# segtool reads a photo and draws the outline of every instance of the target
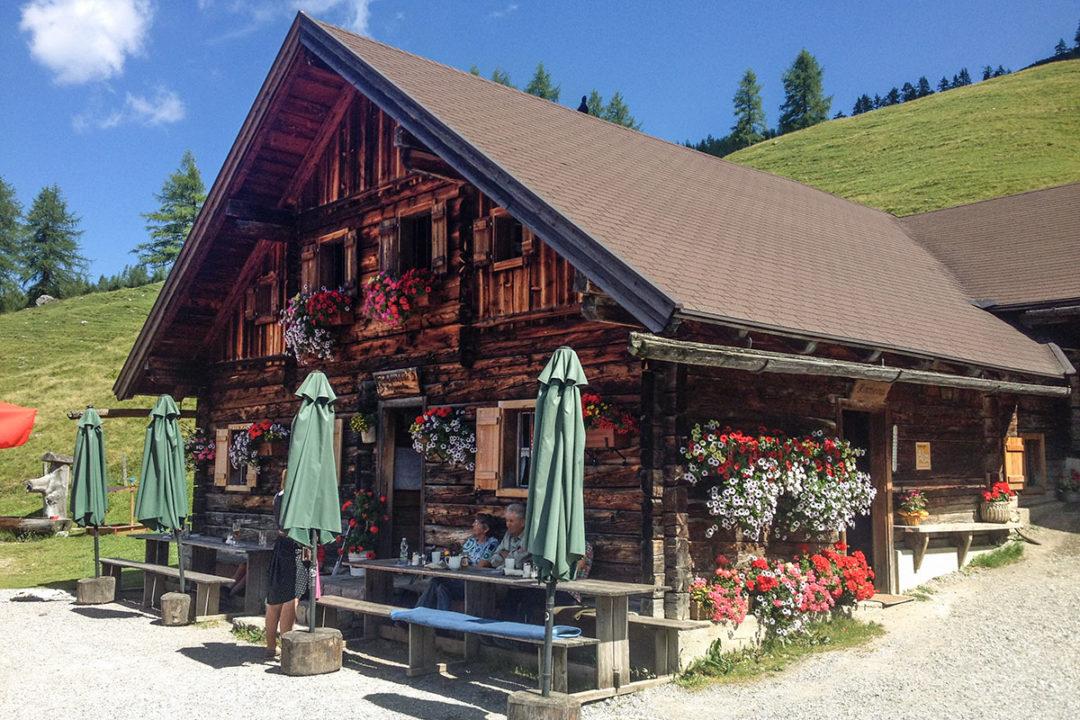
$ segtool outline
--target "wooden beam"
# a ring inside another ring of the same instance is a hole
[[[616,303],[613,299],[605,294],[586,294],[582,300],[582,314],[585,319],[592,321],[642,328],[642,323]]]
[[[251,220],[231,219],[222,229],[222,234],[234,237],[255,240],[266,240],[277,243],[287,243],[296,237],[296,227],[288,227]]]
[[[421,142],[405,128],[399,125],[395,128],[394,137],[394,145],[401,150],[402,163],[407,170],[442,179],[458,182],[466,182],[465,178],[456,170]]]
[[[675,340],[646,333],[631,332],[629,340],[629,351],[637,357],[660,360],[682,364],[720,367],[755,372],[859,378],[887,383],[901,382],[942,387],[954,387],[990,393],[1004,393],[1053,397],[1068,397],[1071,392],[1070,386],[1011,382],[952,375],[940,372],[871,365],[847,361],[811,357]]]
[[[269,240],[264,239],[258,241],[253,252],[249,256],[225,299],[220,306],[212,326],[205,336],[205,343],[197,350],[196,357],[202,357],[220,333],[229,320],[229,315],[261,269],[263,258],[272,244]]]
[[[296,221],[296,214],[290,210],[270,208],[234,198],[230,198],[226,203],[225,214],[228,218],[243,221],[254,222],[291,229],[295,229]]]
[[[346,84],[335,103],[326,114],[317,134],[309,146],[295,174],[278,201],[278,208],[296,204],[296,200],[301,190],[311,177],[328,145],[335,135],[346,112],[357,94],[351,85]]]

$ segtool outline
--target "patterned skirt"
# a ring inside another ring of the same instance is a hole
[[[280,604],[301,597],[307,591],[309,582],[309,567],[302,560],[303,547],[285,535],[279,535],[274,545],[269,565],[269,584],[267,603],[271,605]]]

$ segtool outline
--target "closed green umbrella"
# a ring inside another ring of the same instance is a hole
[[[75,446],[70,501],[70,509],[74,522],[82,527],[94,526],[94,549],[95,577],[100,577],[98,527],[104,523],[107,505],[106,468],[104,441],[101,418],[92,406],[88,406],[79,419]]]
[[[284,493],[281,510],[281,528],[293,540],[304,545],[310,545],[312,550],[312,565],[309,586],[310,610],[310,630],[314,632],[315,614],[315,583],[318,570],[316,544],[332,542],[341,532],[341,521],[338,485],[338,471],[334,449],[334,403],[337,397],[325,375],[318,370],[307,376],[296,393],[303,401],[292,423]]]
[[[149,415],[151,419],[145,435],[144,452],[135,509],[137,519],[152,530],[159,532],[172,531],[177,542],[181,592],[185,592],[185,582],[183,570],[183,555],[179,547],[179,534],[188,511],[186,475],[183,439],[177,422],[180,412],[171,396],[162,394]]]
[[[585,433],[580,388],[587,380],[576,353],[568,347],[560,347],[555,351],[539,377],[540,386],[535,413],[524,544],[539,572],[540,580],[547,585],[545,624],[545,638],[541,688],[544,696],[550,695],[554,599],[557,581],[571,579],[577,563],[586,554],[583,489]]]

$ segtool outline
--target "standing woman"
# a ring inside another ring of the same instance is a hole
[[[265,622],[266,647],[265,656],[269,660],[277,655],[277,639],[279,635],[292,630],[295,622],[298,600],[307,590],[309,582],[308,564],[303,561],[303,546],[295,542],[281,530],[281,510],[284,494],[284,483],[285,473],[282,472],[282,489],[273,497],[274,517],[278,530],[269,565],[269,584]]]

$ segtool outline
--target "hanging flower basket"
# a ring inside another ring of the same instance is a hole
[[[284,329],[284,339],[287,351],[291,352],[300,364],[309,359],[333,360],[334,339],[329,327],[351,323],[354,318],[351,302],[342,289],[330,290],[323,288],[315,293],[305,287],[304,291],[295,295],[281,312],[279,323]]]
[[[446,407],[435,407],[417,416],[409,431],[413,441],[413,449],[430,461],[453,462],[464,466],[470,470],[474,469],[474,459],[476,451],[476,436],[474,427],[465,421],[465,414],[463,410]]]
[[[260,457],[282,457],[288,454],[288,444],[284,441],[268,441],[262,443],[257,446],[257,452]]]
[[[433,275],[426,269],[413,268],[400,275],[384,271],[379,272],[366,283],[363,293],[362,315],[372,320],[393,325],[402,325],[420,307],[429,303],[429,296],[432,291]]]

